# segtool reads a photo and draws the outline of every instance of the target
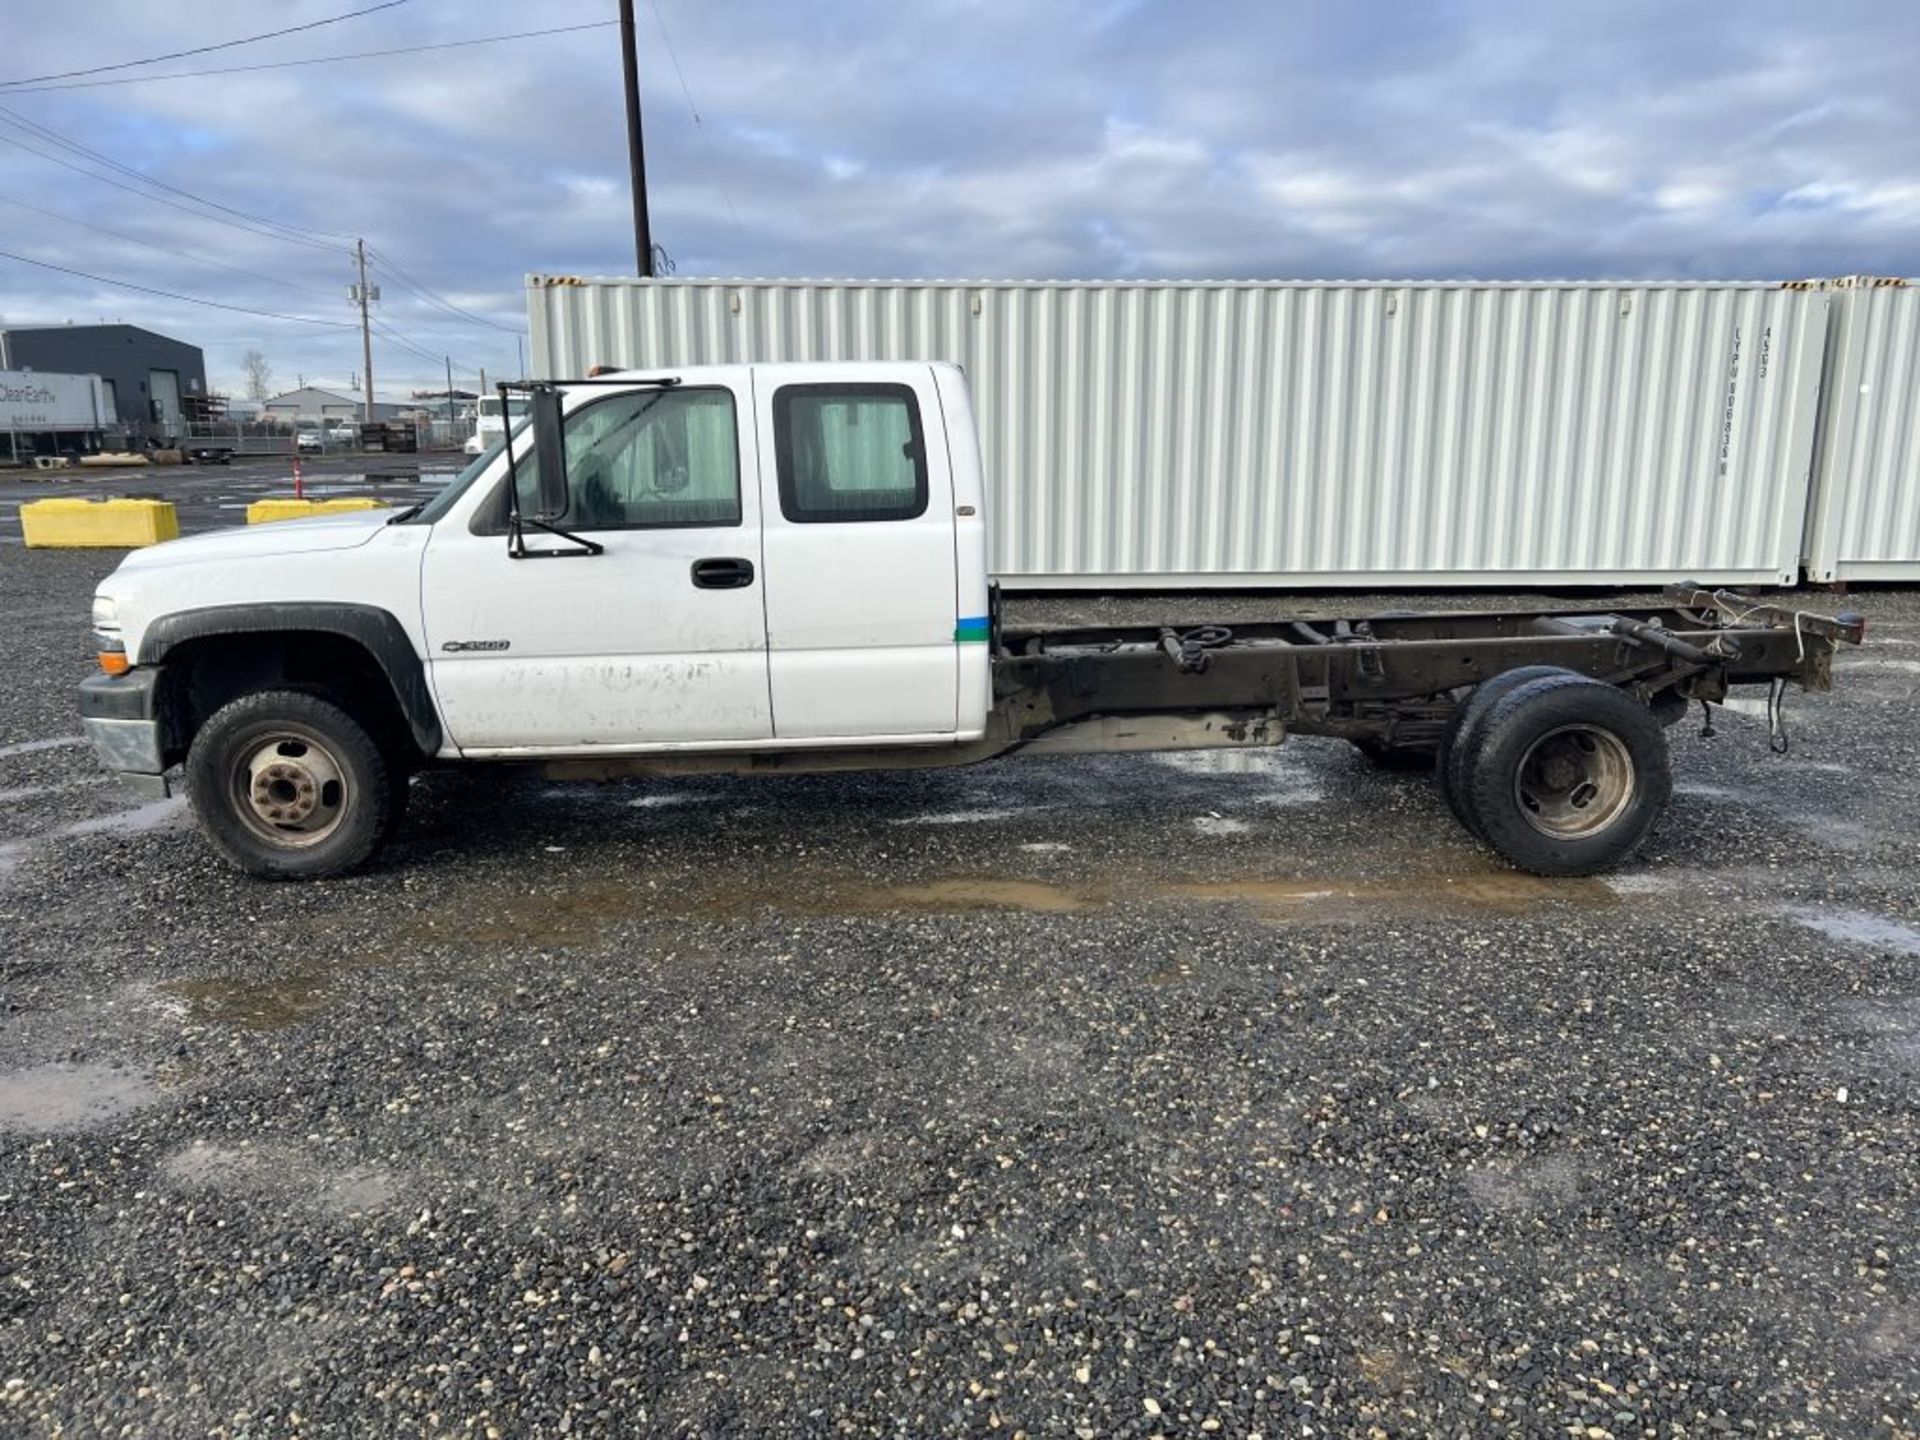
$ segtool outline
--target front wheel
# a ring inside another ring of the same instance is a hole
[[[341,874],[365,862],[380,846],[395,818],[394,778],[387,760],[367,729],[345,709],[325,698],[298,691],[264,691],[237,699],[216,712],[194,737],[185,766],[191,804],[203,832],[224,857],[248,874],[267,879],[319,879]]]
[[[1537,678],[1512,690],[1493,706],[1471,757],[1465,798],[1485,841],[1518,868],[1544,876],[1588,876],[1615,866],[1637,848],[1665,808],[1671,792],[1669,755],[1662,727],[1645,705],[1610,685],[1570,674]]]

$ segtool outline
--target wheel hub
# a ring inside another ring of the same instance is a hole
[[[252,751],[235,777],[243,803],[243,813],[257,831],[280,844],[311,844],[330,834],[344,816],[347,795],[343,768],[319,741],[306,735],[283,734],[271,737]]]
[[[266,819],[277,824],[299,825],[310,817],[318,805],[319,791],[310,771],[301,766],[282,762],[268,765],[254,774],[252,792],[255,809]]]
[[[1596,725],[1570,725],[1535,740],[1521,761],[1515,780],[1515,796],[1521,813],[1539,832],[1560,839],[1575,839],[1599,833],[1617,820],[1631,804],[1638,788],[1634,762],[1625,744],[1612,731]]]

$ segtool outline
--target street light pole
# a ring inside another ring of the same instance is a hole
[[[636,250],[638,273],[643,279],[654,275],[653,256],[645,172],[644,142],[641,115],[633,0],[619,0],[619,17],[624,73]]]

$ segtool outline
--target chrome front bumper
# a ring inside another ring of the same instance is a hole
[[[79,706],[82,730],[97,757],[106,768],[122,773],[142,790],[161,795],[169,793],[163,731],[156,707],[158,672],[135,670],[124,676],[92,675],[79,686]]]

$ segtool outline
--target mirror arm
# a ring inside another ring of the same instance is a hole
[[[536,517],[519,517],[517,510],[510,532],[509,558],[522,559],[545,558],[573,558],[604,554],[604,546],[600,543],[548,523]],[[525,545],[522,524],[529,524],[540,530],[564,540],[580,548],[574,549],[528,549]]]

